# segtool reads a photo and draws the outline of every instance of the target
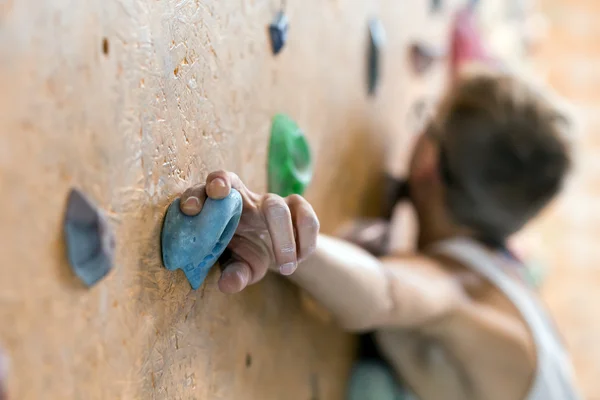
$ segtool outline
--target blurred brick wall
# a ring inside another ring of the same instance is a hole
[[[554,314],[573,357],[579,381],[586,399],[600,400],[600,0],[540,0],[540,6],[548,21],[548,35],[534,53],[536,69],[543,74],[556,91],[570,101],[579,122],[577,130],[573,136],[575,167],[567,188],[561,199],[525,233],[524,237],[535,257],[548,267],[549,273],[542,290],[544,297]]]

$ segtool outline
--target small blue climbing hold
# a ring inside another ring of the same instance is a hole
[[[161,235],[162,257],[164,266],[170,270],[182,269],[194,290],[199,288],[205,279],[210,269],[222,254],[232,238],[238,226],[242,211],[242,198],[238,190],[232,189],[229,195],[225,199],[216,200],[208,198],[205,202],[201,212],[197,215],[192,217],[184,214],[180,211],[180,199],[175,200],[169,207],[166,214]]]
[[[356,363],[352,370],[348,385],[346,400],[362,400],[366,399],[379,400],[407,400],[408,398],[398,383],[391,369],[387,366],[380,362],[363,360]]]
[[[281,51],[285,44],[287,40],[288,28],[289,28],[288,19],[284,12],[280,11],[276,16],[272,23],[269,26],[269,32],[272,48],[273,54],[276,55]]]
[[[72,189],[69,195],[64,223],[64,229],[68,259],[74,272],[84,284],[90,287],[97,283],[109,273],[113,265],[115,246],[115,238],[110,226],[101,212],[79,189]]]
[[[368,94],[374,96],[380,79],[381,60],[380,59],[385,40],[385,32],[382,24],[380,20],[376,18],[372,18],[369,22],[369,44],[367,64]]]
[[[434,13],[439,12],[443,7],[443,0],[431,0],[430,3],[430,11]]]

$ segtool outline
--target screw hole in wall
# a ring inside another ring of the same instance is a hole
[[[104,55],[107,56],[109,55],[110,46],[108,38],[104,37],[102,41],[102,50]]]
[[[249,352],[246,356],[245,364],[248,369],[252,364],[252,357],[250,353]]]

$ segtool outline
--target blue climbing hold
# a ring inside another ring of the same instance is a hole
[[[281,51],[285,44],[287,40],[288,28],[289,26],[287,17],[282,10],[276,16],[272,23],[269,26],[269,34],[270,36],[273,54],[276,55]]]
[[[443,7],[443,0],[431,0],[430,3],[430,11],[433,13],[439,12]]]
[[[113,265],[115,245],[115,238],[110,226],[103,215],[93,203],[80,191],[76,189],[72,189],[69,195],[64,223],[64,228],[68,259],[74,272],[84,284],[90,287],[97,283],[109,273]]]
[[[382,24],[380,20],[376,18],[374,18],[369,21],[369,44],[367,64],[368,94],[371,96],[375,95],[375,94],[380,78],[381,60],[380,60],[385,40],[385,32]]]
[[[356,363],[352,370],[350,379],[348,385],[347,400],[363,400],[367,399],[374,400],[407,400],[411,398],[408,394],[398,383],[391,369],[387,366],[380,362],[363,360]]]
[[[184,214],[180,211],[180,199],[175,200],[169,207],[166,214],[161,235],[162,257],[164,266],[170,270],[182,269],[194,290],[200,287],[211,268],[221,255],[231,240],[238,226],[242,211],[242,198],[238,190],[232,189],[229,195],[224,199],[216,200],[208,198],[205,202],[201,211],[197,216],[191,217]]]

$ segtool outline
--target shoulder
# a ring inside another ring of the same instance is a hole
[[[522,398],[529,388],[537,370],[536,348],[528,325],[515,305],[491,282],[463,264],[456,258],[438,255],[419,254],[385,259],[392,272],[396,268],[415,271],[415,278],[423,282],[429,293],[432,307],[437,307],[434,313],[435,317],[427,320],[414,331],[436,348],[441,348],[466,376],[466,381],[475,386],[474,390],[495,391],[502,394],[501,398]]]
[[[439,267],[453,277],[458,284],[463,295],[460,302],[441,318],[433,323],[423,327],[422,332],[425,336],[432,338],[457,360],[461,360],[463,370],[473,378],[474,385],[484,387],[488,390],[495,390],[497,386],[500,392],[517,394],[522,397],[528,391],[537,369],[537,354],[532,334],[527,323],[516,306],[491,282],[455,260],[443,257],[436,257]]]

